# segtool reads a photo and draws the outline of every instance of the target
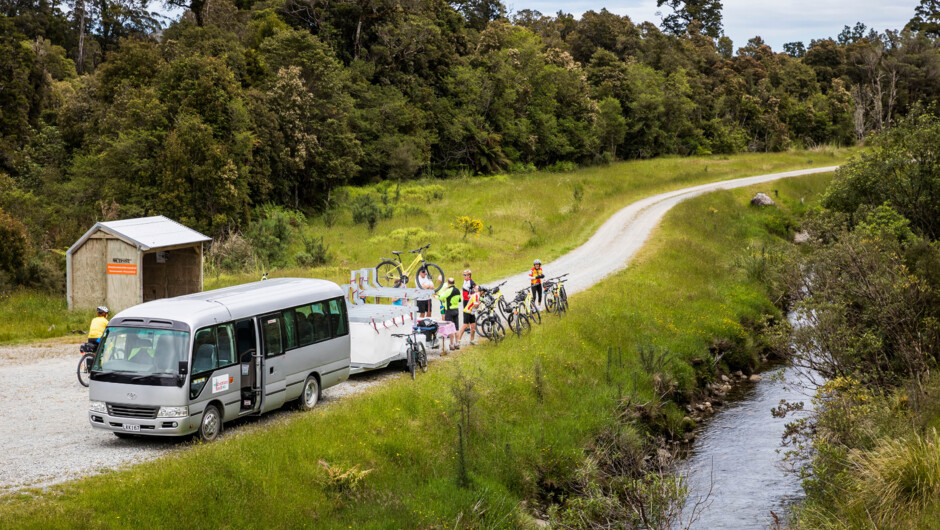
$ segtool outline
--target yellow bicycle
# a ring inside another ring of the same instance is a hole
[[[409,279],[415,277],[422,270],[426,270],[434,285],[434,291],[438,290],[442,287],[444,278],[442,269],[436,264],[425,261],[422,252],[431,246],[428,244],[418,249],[407,251],[392,251],[396,258],[383,258],[376,268],[376,281],[383,287],[394,287],[397,280],[402,288],[407,286]],[[413,261],[405,268],[399,256],[406,253],[417,254]]]

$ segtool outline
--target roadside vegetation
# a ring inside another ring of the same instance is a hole
[[[872,149],[841,168],[823,196],[822,206],[808,216],[806,253],[798,259],[778,259],[769,278],[777,281],[780,289],[797,295],[794,307],[806,324],[776,336],[792,343],[792,360],[798,367],[815,372],[824,383],[816,393],[817,413],[795,419],[790,428],[791,459],[803,462],[807,500],[796,510],[795,523],[800,528],[866,527],[933,528],[940,526],[940,376],[940,176],[940,119],[928,112],[918,112],[872,140]]]
[[[546,262],[581,244],[616,210],[633,201],[660,192],[708,182],[765,173],[842,164],[854,150],[828,148],[768,154],[743,154],[731,156],[677,157],[617,163],[562,173],[540,172],[495,175],[488,177],[418,180],[338,189],[334,206],[321,214],[306,216],[298,212],[270,205],[258,209],[257,218],[245,231],[224,234],[207,250],[205,288],[210,289],[259,280],[265,271],[272,277],[314,277],[348,283],[350,268],[374,267],[382,256],[391,257],[390,250],[410,250],[428,243],[432,245],[425,258],[442,266],[446,275],[456,275],[469,266],[478,280],[487,281],[527,269],[536,256]],[[0,342],[18,342],[61,336],[74,329],[86,329],[92,314],[86,311],[68,312],[63,290],[64,270],[46,274],[59,283],[54,287],[0,287],[0,314],[23,317],[0,319]],[[460,216],[481,222],[480,230],[469,235],[455,226]],[[378,212],[373,226],[361,212],[364,203]]]
[[[684,410],[719,373],[754,369],[763,346],[755,337],[767,317],[780,318],[761,281],[762,253],[789,246],[796,218],[831,177],[818,175],[739,190],[711,193],[680,204],[670,212],[632,266],[571,299],[571,310],[563,320],[551,316],[524,339],[481,345],[435,364],[415,381],[401,377],[354,399],[342,400],[255,430],[247,427],[220,441],[138,466],[50,488],[7,496],[0,508],[0,525],[5,527],[148,526],[268,526],[274,513],[280,526],[472,528],[533,525],[535,516],[562,525],[584,526],[611,518],[640,526],[667,527],[685,490],[680,479],[663,474],[659,461],[694,424]],[[777,190],[778,207],[756,208],[747,203],[755,192]],[[658,507],[643,513],[638,507]]]

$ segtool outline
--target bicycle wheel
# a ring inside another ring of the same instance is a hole
[[[545,300],[545,310],[547,313],[551,313],[555,312],[556,302],[553,295],[550,293],[546,293]]]
[[[496,344],[505,339],[506,334],[506,330],[502,323],[499,319],[494,317],[492,320],[491,338]]]
[[[418,350],[416,346],[412,346],[408,348],[407,361],[408,369],[412,378],[414,381],[416,374],[416,367],[418,363],[417,356],[418,358]]]
[[[541,318],[539,310],[536,304],[534,302],[530,304],[530,311],[528,316],[531,321],[536,324],[541,324]]]
[[[524,334],[528,332],[530,328],[530,324],[528,318],[523,314],[515,314],[513,320],[510,324],[511,328],[516,335],[520,337]]]
[[[478,324],[477,328],[477,332],[482,336],[487,339],[491,339],[492,321],[490,316],[486,316],[488,317],[482,318],[482,317],[477,319]]]
[[[423,373],[427,373],[428,360],[427,353],[424,345],[419,343],[418,346],[418,363]]]
[[[398,263],[390,260],[385,260],[378,264],[376,268],[376,282],[382,287],[394,287],[396,281],[402,279],[403,273]]]
[[[512,314],[512,310],[509,304],[505,299],[505,297],[500,297],[497,304],[500,312],[501,312],[503,319],[509,322],[511,314]]]
[[[568,300],[565,288],[564,288],[562,284],[559,289],[559,295],[562,300],[565,304],[567,308]]]
[[[77,376],[79,381],[82,386],[87,387],[89,386],[90,378],[90,369],[91,365],[94,360],[94,354],[90,353],[86,353],[81,358],[77,368]]]
[[[443,285],[444,279],[444,274],[442,269],[437,265],[433,263],[425,263],[423,269],[427,271],[428,276],[431,278],[434,285],[434,290],[437,291],[441,289]]]

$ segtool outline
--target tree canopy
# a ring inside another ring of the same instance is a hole
[[[663,29],[603,10],[575,16],[522,10],[509,19],[501,2],[452,3],[441,0],[261,0],[165,1],[187,9],[178,20],[162,21],[139,0],[0,1],[0,208],[23,221],[31,248],[65,247],[96,219],[164,213],[214,235],[244,228],[259,205],[270,204],[308,211],[323,209],[334,199],[333,190],[344,184],[604,163],[623,158],[781,150],[789,147],[852,143],[895,124],[920,102],[928,106],[940,98],[940,40],[924,28],[878,33],[856,23],[835,37],[788,45],[785,53],[776,53],[757,36],[737,48],[721,31],[721,2],[660,0],[671,10]]]

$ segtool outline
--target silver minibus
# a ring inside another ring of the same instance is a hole
[[[301,409],[311,409],[318,401],[321,391],[348,378],[350,363],[349,323],[343,290],[333,282],[312,279],[280,278],[145,303],[122,311],[111,320],[102,338],[91,370],[89,420],[93,427],[108,430],[120,437],[131,435],[179,436],[195,433],[206,442],[220,435],[224,422],[247,415],[258,415],[296,400]]]

